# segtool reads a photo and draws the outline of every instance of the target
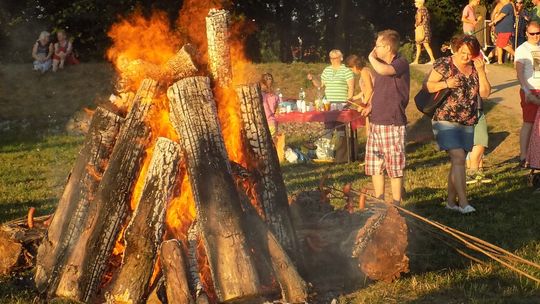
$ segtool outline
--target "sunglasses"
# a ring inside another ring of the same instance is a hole
[[[536,32],[532,33],[528,32],[526,33],[532,36],[536,36],[540,35],[540,32]]]
[[[519,5],[523,5],[523,2],[517,2],[514,4]]]

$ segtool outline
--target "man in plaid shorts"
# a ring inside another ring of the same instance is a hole
[[[393,204],[400,204],[403,193],[403,173],[405,165],[405,128],[407,121],[405,110],[409,100],[410,80],[409,63],[398,54],[400,39],[399,34],[393,30],[386,30],[378,33],[375,47],[369,55],[369,60],[374,70],[374,84],[372,102],[362,111],[363,115],[370,115],[370,128],[366,148],[365,170],[366,174],[371,176],[375,191],[375,195],[379,198],[384,199],[384,187],[385,183],[384,170],[390,176]]]

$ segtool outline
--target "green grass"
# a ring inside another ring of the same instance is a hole
[[[68,135],[63,131],[66,120],[77,111],[85,107],[93,108],[110,93],[111,68],[105,64],[82,65],[59,74],[37,75],[18,65],[0,67],[4,80],[0,81],[2,92],[9,86],[16,86],[12,94],[1,94],[0,101],[3,110],[0,116],[0,126],[10,126],[9,130],[0,127],[0,223],[25,215],[29,207],[36,207],[38,216],[53,211],[84,137]],[[431,219],[481,238],[540,264],[540,195],[532,195],[532,190],[526,186],[525,172],[515,169],[515,163],[507,161],[517,155],[520,119],[518,115],[509,116],[508,110],[488,101],[488,122],[493,142],[486,159],[487,172],[495,179],[491,185],[475,185],[468,188],[468,195],[479,212],[466,216],[446,211],[443,206],[446,190],[446,177],[449,167],[447,156],[437,150],[431,142],[431,124],[414,107],[412,100],[408,110],[409,120],[407,150],[408,164],[406,180],[407,200],[404,207]],[[463,247],[424,225],[409,221],[410,244],[408,250],[412,272],[392,283],[367,283],[340,296],[340,303],[540,303],[540,289],[529,281],[480,256],[485,265],[470,262],[445,243],[464,249]],[[317,187],[323,174],[330,173],[329,183],[339,187],[351,182],[354,189],[360,189],[370,182],[357,163],[349,164],[286,164],[282,167],[287,188],[290,195]],[[265,70],[273,73],[278,87],[288,96],[295,96],[300,87],[307,86],[308,100],[315,90],[305,84],[304,77],[307,72],[321,72],[324,65],[285,64],[266,64],[250,67],[247,78],[253,81]],[[0,279],[0,303],[29,303],[36,295],[32,290],[31,271]],[[64,92],[48,96],[22,89],[26,85],[45,84],[47,92]],[[290,144],[300,145],[307,135],[304,128],[290,133]],[[418,90],[422,74],[413,70],[412,95]],[[333,201],[339,207],[343,202]]]

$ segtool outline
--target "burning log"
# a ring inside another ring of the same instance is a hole
[[[49,228],[47,234],[38,250],[36,268],[35,282],[38,290],[43,291],[52,285],[56,284],[55,280],[65,264],[68,252],[73,249],[73,245],[78,239],[81,233],[88,214],[88,209],[97,189],[115,143],[123,119],[102,107],[98,107],[93,117],[91,125],[84,144],[75,163]]]
[[[151,101],[157,86],[157,82],[146,78],[142,83],[137,93],[134,106],[129,113],[124,124],[121,129],[107,168],[88,211],[88,221],[83,225],[84,229],[79,240],[75,243],[67,261],[64,271],[60,274],[57,288],[53,285],[50,291],[58,296],[65,297],[87,302],[94,294],[101,280],[113,247],[129,209],[129,199],[132,192],[133,185],[142,162],[146,146],[149,140],[150,128],[144,122],[151,106]]]
[[[113,280],[106,296],[109,303],[125,302],[130,303],[141,303],[148,294],[148,288],[156,260],[158,247],[161,241],[164,230],[164,223],[166,206],[172,195],[177,177],[181,155],[179,144],[165,138],[158,138],[152,157],[139,202],[126,231],[125,238],[125,250],[121,268]]]
[[[246,85],[235,88],[240,102],[240,110],[243,122],[243,129],[248,149],[247,153],[252,166],[250,171],[255,172],[253,183],[255,185],[256,201],[261,205],[263,214],[260,215],[267,223],[280,243],[287,251],[290,256],[295,260],[298,253],[298,243],[292,222],[285,185],[282,176],[276,151],[271,137],[262,102],[260,87],[257,85]]]
[[[205,77],[191,77],[179,81],[168,89],[168,94],[171,112],[175,118],[172,123],[180,123],[174,126],[181,138],[181,144],[186,153],[188,173],[197,209],[197,217],[201,235],[208,258],[216,294],[220,302],[258,297],[262,292],[258,275],[246,241],[241,222],[242,214],[239,196],[236,190],[231,174],[231,170],[217,117],[216,107],[210,86],[210,80]]]
[[[176,81],[183,78],[195,75],[198,71],[196,62],[198,57],[197,51],[191,44],[186,44],[172,57],[166,62],[161,73],[161,79],[166,79],[167,83]]]
[[[187,273],[185,257],[180,242],[177,240],[169,240],[162,243],[161,248],[161,258],[166,288],[167,299],[169,303],[188,304],[193,304],[194,300],[191,296],[187,279]]]
[[[196,49],[191,44],[186,44],[173,56],[165,63],[161,65],[154,64],[140,59],[122,62],[121,67],[122,73],[120,82],[125,84],[128,87],[132,85],[131,81],[147,78],[154,79],[162,83],[169,84],[173,82],[186,77],[195,75],[198,71],[197,64],[197,59],[199,56]]]
[[[232,71],[230,51],[230,47],[228,42],[229,36],[229,13],[225,10],[221,10],[211,9],[206,18],[206,23],[208,46],[208,59],[211,73],[213,80],[221,86],[228,87],[232,82]]]

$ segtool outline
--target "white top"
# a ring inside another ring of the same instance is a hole
[[[523,89],[540,89],[540,46],[527,42],[523,43],[516,49],[514,63],[520,62],[523,66],[523,77],[527,83],[527,88]]]

